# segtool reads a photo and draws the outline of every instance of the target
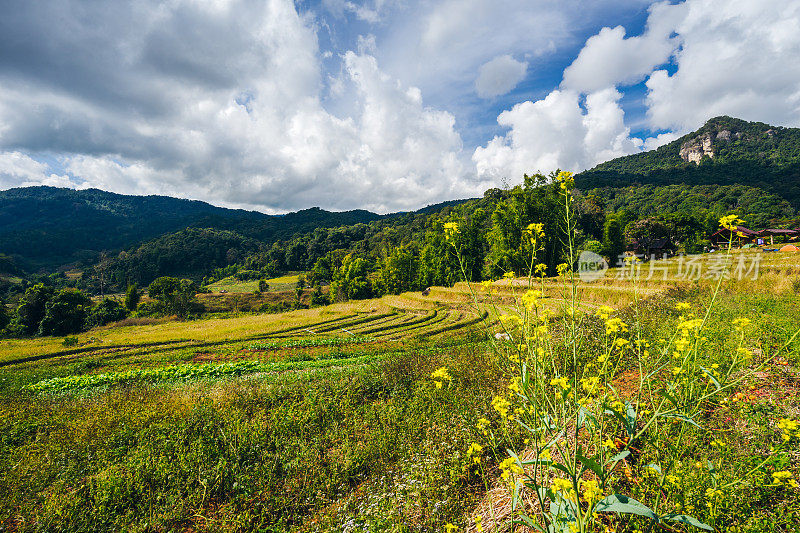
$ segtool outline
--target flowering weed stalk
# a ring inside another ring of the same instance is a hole
[[[574,241],[573,181],[570,173],[557,174],[564,206],[563,242],[568,255],[556,271],[565,284],[560,317],[542,304],[547,295],[546,266],[535,264],[544,233],[541,225],[532,224],[524,230],[530,244],[531,258],[526,287],[517,286],[513,272],[506,275],[517,304],[511,313],[494,304],[501,334],[489,336],[499,370],[505,381],[505,391],[491,398],[491,411],[480,416],[476,424],[476,440],[466,452],[483,475],[482,455],[494,452],[500,480],[510,492],[512,522],[542,532],[568,532],[611,531],[618,525],[630,524],[644,529],[659,526],[669,529],[680,524],[713,532],[713,523],[727,492],[760,469],[764,462],[732,483],[722,484],[716,474],[721,465],[699,462],[698,472],[705,472],[710,480],[705,491],[704,523],[694,517],[695,505],[686,506],[681,481],[686,469],[680,451],[689,429],[701,430],[701,415],[719,402],[725,402],[733,388],[747,379],[752,356],[744,346],[749,319],[741,317],[730,324],[738,336],[737,349],[714,357],[705,333],[722,280],[714,288],[709,306],[701,312],[695,312],[689,303],[677,303],[677,323],[671,338],[659,343],[644,338],[636,307],[635,322],[629,325],[615,309],[604,305],[590,313],[582,310],[574,265],[577,259]],[[621,392],[613,381],[622,367],[638,368],[638,390]],[[800,436],[796,421],[783,420],[778,425],[785,443]],[[797,485],[791,472],[780,471],[772,474],[773,485],[790,488]],[[721,219],[723,227],[735,227],[736,217]],[[466,277],[476,308],[481,304]],[[459,230],[456,224],[445,228],[451,237]],[[484,289],[491,292],[494,284],[484,281]],[[493,325],[487,319],[485,327],[491,333]],[[512,443],[503,451],[501,443]],[[644,458],[654,460],[643,466]]]

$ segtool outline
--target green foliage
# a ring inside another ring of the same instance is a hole
[[[626,187],[636,184],[663,186],[674,184],[701,185],[744,185],[757,188],[780,197],[790,203],[796,210],[800,206],[800,129],[775,127],[762,123],[745,121],[723,116],[711,119],[700,129],[654,150],[615,159],[601,164],[576,176],[576,185],[585,190],[601,187]],[[699,165],[683,160],[680,155],[681,148],[706,137],[712,141],[713,158],[707,158]]]
[[[45,316],[47,302],[51,299],[54,294],[54,290],[50,287],[41,284],[37,284],[27,289],[24,295],[21,299],[17,311],[17,321],[22,328],[25,334],[32,335],[38,332],[41,323]]]
[[[354,258],[349,254],[344,257],[341,265],[335,272],[330,287],[331,300],[336,301],[340,301],[352,299],[363,299],[371,297],[374,293],[373,288],[373,283],[369,276],[369,264],[365,259],[358,257]]]
[[[9,315],[8,309],[4,301],[0,297],[0,332],[2,332],[8,325],[11,319]],[[3,335],[0,333],[0,337]]]
[[[185,279],[179,279],[171,277],[160,277],[153,281],[148,287],[148,295],[153,299],[157,300],[161,311],[166,314],[174,314],[181,318],[186,318],[192,310],[196,302],[197,287],[191,280]]]
[[[111,298],[104,298],[101,302],[92,307],[86,318],[86,327],[91,328],[105,325],[109,323],[119,321],[127,317],[128,313],[127,309],[116,300]]]
[[[625,250],[625,244],[623,228],[617,216],[607,216],[605,222],[603,229],[603,240],[602,244],[603,254],[608,258],[610,266],[616,266]]]
[[[91,300],[78,289],[67,288],[58,292],[46,303],[44,316],[39,324],[38,335],[65,335],[82,331],[85,325],[91,304]]]
[[[0,191],[0,250],[7,254],[16,254],[33,267],[53,267],[77,261],[93,262],[100,251],[128,249],[130,254],[137,255],[130,248],[143,242],[190,227],[235,232],[242,239],[254,239],[269,243],[322,227],[333,227],[377,220],[381,216],[365,211],[330,212],[314,208],[279,216],[216,207],[203,202],[156,196],[126,196],[94,189],[78,190],[49,187],[27,187]],[[137,280],[144,285],[160,275],[185,275],[190,272],[174,272],[168,269],[152,271]]]
[[[554,180],[559,171],[554,171],[548,176],[537,174],[531,176],[525,175],[523,185],[514,187],[504,201],[499,202],[491,217],[491,228],[486,237],[488,241],[489,249],[486,268],[488,277],[500,277],[506,272],[514,272],[524,276],[530,273],[535,265],[541,263],[545,264],[551,273],[563,259],[563,244],[557,237],[561,221],[557,216],[562,206],[559,195],[560,187]],[[544,240],[535,257],[532,257],[531,241],[526,232],[529,224],[543,224]]]
[[[125,295],[125,299],[124,304],[126,309],[131,312],[135,311],[139,303],[140,299],[140,295],[137,283],[128,284]]]

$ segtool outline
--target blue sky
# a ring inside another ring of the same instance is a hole
[[[127,194],[165,194],[275,213],[318,205],[328,209],[365,208],[380,212],[412,209],[443,200],[480,195],[486,188],[519,182],[522,174],[559,168],[580,171],[608,159],[654,148],[700,126],[706,119],[722,114],[787,126],[800,124],[800,0],[688,0],[668,2],[593,0],[192,0],[88,3],[80,0],[8,1],[0,5],[0,189],[40,184],[79,188],[95,187]]]

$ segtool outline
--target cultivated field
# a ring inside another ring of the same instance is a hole
[[[79,335],[77,345],[66,347],[60,337],[0,341],[0,531],[83,531],[94,530],[157,531],[435,531],[448,522],[476,531],[476,515],[495,517],[484,522],[489,530],[511,512],[496,463],[489,455],[482,476],[473,471],[466,450],[480,436],[474,425],[498,391],[505,390],[507,376],[496,358],[495,334],[509,329],[498,317],[519,308],[529,280],[502,279],[489,285],[459,283],[450,288],[433,287],[429,294],[411,293],[282,313],[104,327]],[[735,317],[746,316],[753,322],[746,341],[758,373],[726,393],[728,398],[744,394],[744,401],[720,404],[707,420],[726,443],[725,450],[711,449],[703,431],[680,444],[685,461],[726,459],[715,475],[721,480],[731,471],[746,471],[768,454],[779,438],[773,423],[779,417],[798,418],[799,340],[792,336],[800,325],[800,257],[789,254],[732,253],[729,281],[722,282],[707,335],[714,349],[725,350],[738,336],[727,327]],[[571,283],[568,277],[534,279],[542,312],[555,324],[566,315],[581,315],[587,328],[598,328],[598,309],[610,305],[629,324],[638,316],[639,335],[655,344],[668,337],[678,320],[677,301],[701,310],[710,300],[721,256],[710,254],[641,265],[637,280],[630,277],[630,269],[611,269],[600,281]],[[720,531],[790,531],[800,523],[797,493],[751,481],[709,510],[693,499],[681,503]],[[612,378],[620,390],[641,378],[634,364],[622,363]],[[685,477],[691,493],[704,494],[709,485],[698,473]],[[440,390],[430,375],[443,366],[453,379]],[[647,480],[642,463],[631,463],[633,485]],[[796,471],[799,458],[795,449],[779,467]],[[513,430],[496,443],[498,453],[520,436]],[[738,280],[737,264],[759,268]]]

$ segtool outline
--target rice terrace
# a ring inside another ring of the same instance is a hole
[[[800,0],[690,0],[614,2],[314,0],[10,1],[0,4],[0,532],[494,533],[787,533],[800,531],[800,65]]]

